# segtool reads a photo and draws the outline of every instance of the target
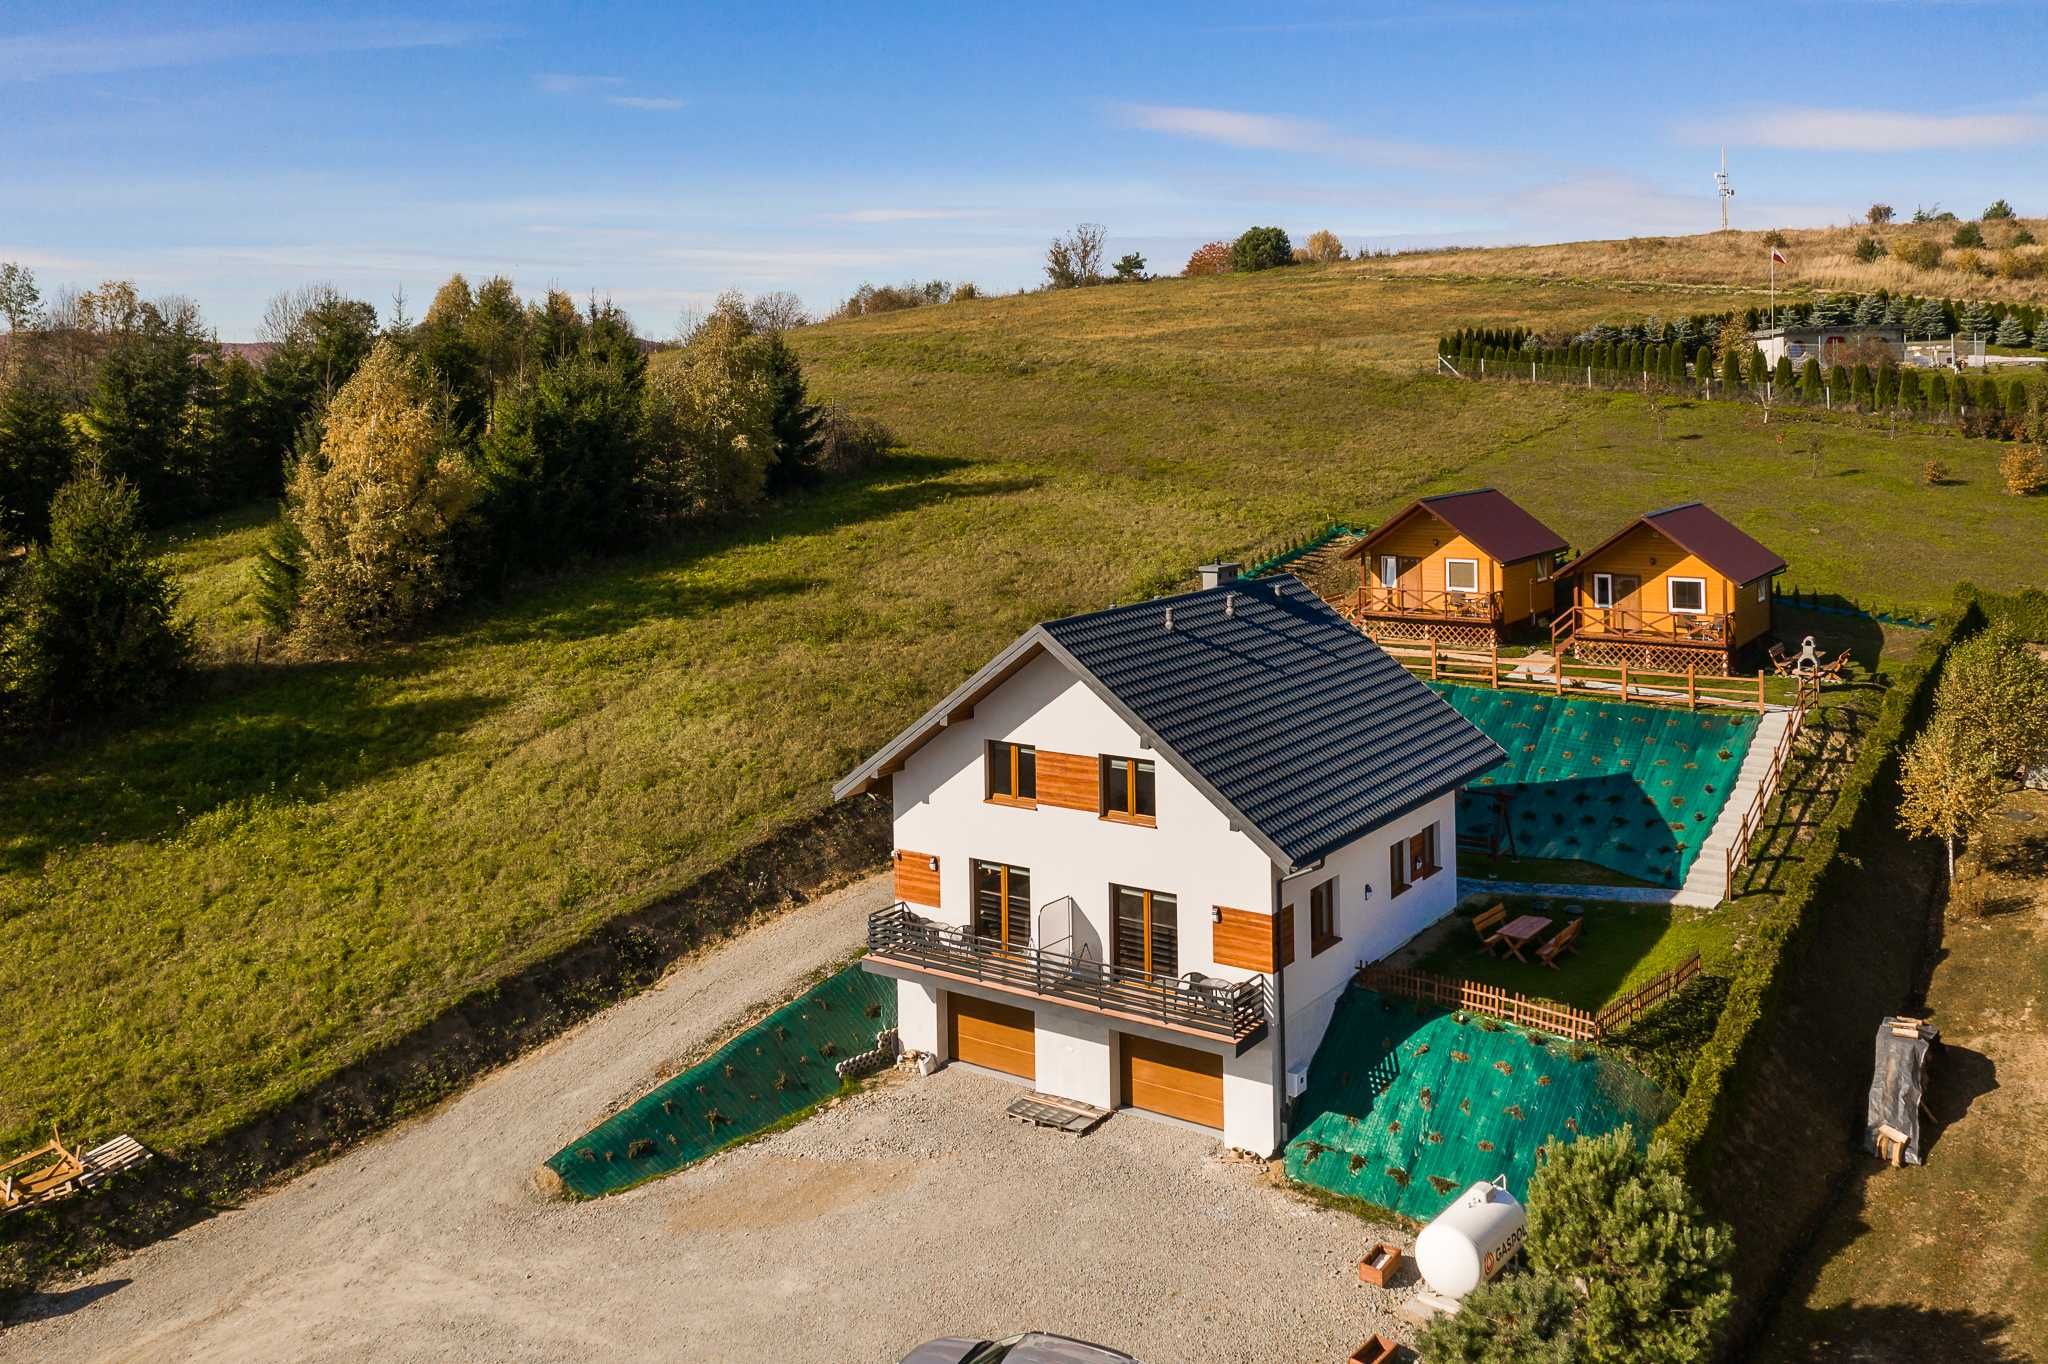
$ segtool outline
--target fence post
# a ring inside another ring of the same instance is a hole
[[[1831,385],[1824,384],[1823,388],[1824,402],[1824,407],[1831,411]]]
[[[1498,669],[1498,637],[1496,633],[1491,641],[1491,657],[1489,671],[1489,685],[1494,689],[1498,689],[1500,684]]]
[[[1629,665],[1625,656],[1620,663],[1620,699],[1625,702],[1629,699]]]
[[[1532,384],[1536,382],[1537,378],[1537,367],[1536,363],[1533,359],[1531,362],[1531,380]]]
[[[1697,706],[1695,686],[1695,662],[1689,659],[1687,665],[1687,697],[1689,710],[1696,710]]]
[[[1586,367],[1586,386],[1589,390],[1593,387],[1592,372],[1592,368],[1590,365]]]
[[[1485,359],[1482,355],[1479,362],[1479,373],[1482,378],[1485,377]]]
[[[1430,672],[1431,680],[1438,680],[1438,643],[1437,638],[1432,632],[1429,642]]]
[[[1766,709],[1765,696],[1765,678],[1764,674],[1760,668],[1757,677],[1757,707],[1760,714]]]

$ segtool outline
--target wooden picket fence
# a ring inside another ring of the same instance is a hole
[[[1527,996],[1506,988],[1469,980],[1441,977],[1423,971],[1369,965],[1360,970],[1357,981],[1366,988],[1421,1000],[1449,1008],[1485,1014],[1516,1025],[1547,1032],[1574,1040],[1591,1041],[1597,1037],[1595,1016],[1568,1004]]]
[[[1654,1006],[1672,995],[1701,972],[1702,962],[1699,953],[1695,952],[1678,966],[1660,974],[1629,995],[1608,1005],[1593,1018],[1596,1035],[1604,1036],[1638,1020]]]
[[[1635,1021],[1693,979],[1701,969],[1701,957],[1695,952],[1686,961],[1650,980],[1629,995],[1606,1006],[1597,1014],[1560,1002],[1528,996],[1506,988],[1472,980],[1442,977],[1418,970],[1369,965],[1359,970],[1356,980],[1362,987],[1498,1018],[1508,1023],[1580,1041],[1596,1041]]]

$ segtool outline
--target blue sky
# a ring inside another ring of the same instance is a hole
[[[1337,5],[1242,6],[689,4],[374,10],[289,5],[65,7],[0,0],[0,256],[33,266],[46,290],[132,277],[149,293],[191,294],[225,339],[251,338],[271,293],[324,279],[385,309],[402,287],[415,314],[451,271],[612,295],[654,336],[723,289],[790,289],[824,309],[860,284],[937,276],[1004,290],[1036,283],[1045,240],[1079,220],[1106,224],[1112,256],[1134,249],[1172,271],[1199,242],[1272,221],[1299,237],[1326,226],[1354,245],[1563,240],[1712,228],[1715,149],[1727,144],[1737,226],[1844,222],[1874,199],[1974,212],[2001,195],[2025,213],[2048,213],[2048,17],[2040,3]]]

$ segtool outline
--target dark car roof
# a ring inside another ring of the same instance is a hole
[[[1467,783],[1505,759],[1497,745],[1294,577],[1283,574],[1071,617],[1037,625],[834,787],[837,798],[872,788],[942,727],[1041,653],[1058,658],[1283,867],[1304,867],[1381,824]]]
[[[1503,565],[1567,549],[1566,540],[1498,490],[1491,487],[1422,497],[1388,519],[1345,553],[1345,558],[1366,554],[1381,537],[1418,511],[1428,511]]]

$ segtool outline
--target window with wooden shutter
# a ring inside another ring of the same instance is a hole
[[[1030,941],[1031,904],[1029,869],[976,860],[973,864],[975,932],[979,938],[1000,944],[1004,949],[1029,947]]]
[[[1177,930],[1177,901],[1174,895],[1118,885],[1112,888],[1114,914],[1113,961],[1117,966],[1169,977],[1178,975]]]

